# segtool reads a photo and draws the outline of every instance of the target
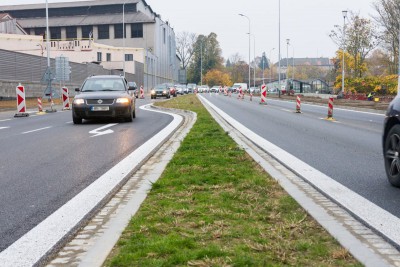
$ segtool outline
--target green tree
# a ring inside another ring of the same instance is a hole
[[[222,53],[217,37],[216,33],[211,33],[207,36],[199,35],[194,45],[194,51],[192,61],[188,69],[188,80],[197,83],[201,83],[201,72],[204,76],[209,70],[216,69],[220,70],[223,69],[223,59],[221,55]]]

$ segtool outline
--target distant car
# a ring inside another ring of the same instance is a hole
[[[260,93],[260,89],[257,87],[250,87],[249,92],[253,94],[259,94]]]
[[[382,143],[384,160],[385,170],[389,181],[392,185],[396,187],[400,187],[400,116],[400,96],[398,95],[390,104],[386,112],[386,116],[384,122],[384,126],[382,139]]]
[[[185,92],[186,89],[187,91],[186,85],[178,84],[179,85],[175,85],[177,92],[177,94],[183,95]]]
[[[217,86],[213,86],[210,90],[211,93],[218,93],[219,92],[219,88],[221,87]]]
[[[168,86],[169,88],[170,95],[174,96],[172,97],[177,97],[177,92],[175,86]]]
[[[209,86],[205,85],[202,85],[198,87],[198,92],[201,93],[208,93],[210,89],[209,90]]]
[[[163,97],[170,98],[170,91],[167,85],[168,84],[159,84],[161,85],[157,85],[154,89],[151,90],[151,99],[156,99],[158,97]]]
[[[136,87],[130,86],[124,77],[115,75],[102,75],[100,76],[91,76],[86,79],[80,88],[74,89],[78,93],[74,98],[72,106],[72,118],[74,124],[81,124],[83,119],[116,118],[123,118],[128,122],[132,122],[136,116],[135,109],[135,98],[129,91],[135,91]]]
[[[188,91],[187,89],[188,94],[189,93],[192,93],[199,88],[197,86],[195,83],[188,83],[187,86]]]
[[[270,88],[272,89],[268,89],[267,92],[269,94],[278,94],[279,92],[277,88]]]
[[[132,88],[136,88],[135,90],[131,90],[133,91],[133,95],[137,98],[138,98],[139,94],[137,86],[138,85],[134,82],[128,82],[128,86]]]

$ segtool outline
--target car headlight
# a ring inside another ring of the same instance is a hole
[[[163,94],[166,94],[168,92],[165,90],[164,89]]]
[[[77,98],[79,99],[74,99],[73,103],[77,105],[85,104],[84,103],[84,99],[81,99]]]
[[[155,94],[155,90],[151,90],[151,94],[154,95]]]
[[[125,104],[129,103],[129,99],[127,98],[118,98],[116,101],[116,103],[120,103]]]

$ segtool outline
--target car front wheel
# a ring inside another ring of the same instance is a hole
[[[390,130],[385,140],[384,151],[385,168],[388,179],[391,184],[396,187],[400,187],[400,125],[394,125]]]
[[[78,117],[73,114],[73,123],[76,124],[82,124],[82,118]]]

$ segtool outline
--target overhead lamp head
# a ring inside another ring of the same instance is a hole
[[[347,17],[347,13],[348,11],[347,10],[343,10],[342,13],[343,17],[346,18]]]

